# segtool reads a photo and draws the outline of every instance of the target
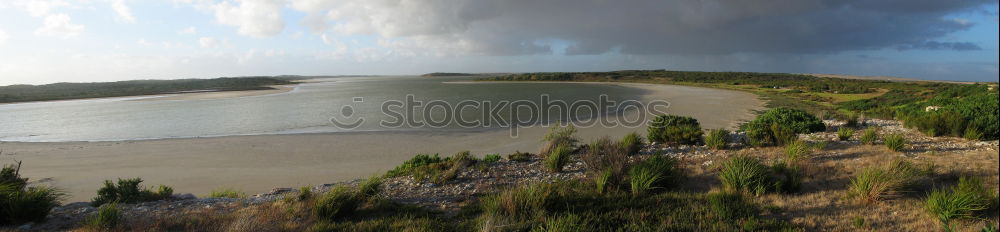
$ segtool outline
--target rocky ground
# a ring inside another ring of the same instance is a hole
[[[514,186],[530,183],[585,178],[585,165],[575,157],[562,173],[553,173],[545,170],[540,159],[535,157],[526,161],[510,161],[505,159],[491,164],[467,168],[461,171],[455,179],[440,185],[425,181],[418,181],[408,176],[384,179],[382,197],[402,203],[413,204],[449,212],[454,212],[475,197]],[[268,203],[298,192],[292,188],[276,188],[269,192],[255,195],[243,199],[225,198],[198,198],[190,194],[179,194],[168,200],[120,205],[126,218],[141,218],[153,215],[163,216],[176,215],[203,209],[237,210],[243,207]],[[912,158],[944,152],[991,152],[995,154],[998,149],[998,141],[970,141],[958,138],[944,137],[927,137],[911,129],[902,127],[898,121],[884,120],[865,120],[864,125],[880,127],[880,134],[893,133],[903,134],[909,142],[908,147],[900,155]],[[643,149],[640,155],[662,154],[677,157],[686,163],[709,169],[726,157],[736,153],[754,153],[759,148],[747,148],[717,151],[701,146],[665,146],[661,144],[650,144]],[[14,228],[18,230],[35,230],[39,231],[66,230],[74,228],[97,209],[86,202],[68,203],[53,210],[46,223],[38,224],[27,224]],[[802,139],[817,141],[826,141],[838,146],[860,145],[856,140],[838,141],[835,130],[844,122],[826,121],[831,131],[800,135]],[[324,192],[337,185],[347,185],[356,186],[361,180],[322,185],[313,187],[313,192]],[[834,157],[839,156],[837,150],[816,155]],[[734,138],[740,138],[741,134],[734,134]],[[859,136],[860,131],[854,135]]]

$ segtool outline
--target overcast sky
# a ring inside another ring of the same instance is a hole
[[[413,74],[445,72],[606,71],[628,69],[650,69],[816,73],[891,76],[941,80],[998,81],[998,1],[962,0],[517,0],[0,0],[0,85],[106,81],[140,79],[209,78],[223,76],[272,75]]]

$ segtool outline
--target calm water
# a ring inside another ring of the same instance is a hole
[[[345,123],[362,116],[366,122],[352,131],[395,130],[453,130],[468,129],[452,123],[439,128],[423,127],[388,128],[378,125],[381,120],[395,121],[395,117],[381,113],[383,102],[387,100],[404,101],[409,93],[418,101],[438,100],[453,104],[466,100],[481,101],[509,101],[524,100],[538,102],[541,95],[548,94],[552,99],[570,102],[581,100],[597,100],[600,94],[606,94],[613,100],[639,99],[642,90],[618,86],[565,83],[528,83],[462,84],[442,83],[449,81],[472,80],[467,77],[428,78],[414,77],[345,77],[298,85],[294,91],[279,94],[223,99],[133,101],[137,98],[117,98],[12,104],[0,105],[0,141],[52,142],[57,141],[100,141],[263,134],[334,132],[349,131],[334,126],[330,121],[332,117],[343,115],[343,106],[350,106],[351,117],[341,117]],[[473,108],[467,108],[461,112],[465,119],[482,118],[483,113]],[[422,121],[424,109],[415,106],[413,119]],[[441,108],[434,108],[429,116],[443,120]],[[396,107],[392,111],[402,113],[407,110]],[[509,121],[510,115],[502,114],[503,119]],[[592,115],[583,111],[580,115]],[[482,126],[472,129],[487,129]]]

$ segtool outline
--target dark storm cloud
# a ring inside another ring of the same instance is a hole
[[[982,0],[728,0],[643,0],[621,1],[599,0],[524,0],[502,1],[492,0],[436,1],[420,2],[416,8],[411,1],[362,0],[332,8],[329,23],[345,28],[376,33],[393,38],[421,38],[416,44],[425,45],[434,43],[462,44],[460,52],[495,55],[528,54],[550,52],[549,45],[538,41],[567,41],[570,45],[564,53],[572,55],[614,52],[649,55],[666,54],[725,54],[742,53],[809,54],[885,48],[975,50],[980,49],[978,45],[962,41],[939,42],[944,35],[969,28],[971,23],[948,17],[954,13],[968,12],[992,1]],[[378,7],[357,7],[368,4]]]

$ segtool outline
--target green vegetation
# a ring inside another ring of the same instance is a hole
[[[586,151],[582,154],[581,159],[591,172],[610,172],[608,180],[609,187],[613,187],[617,186],[624,175],[625,170],[628,159],[628,155],[624,149],[618,144],[613,143],[610,138],[605,136],[592,141],[587,147]]]
[[[314,214],[319,218],[323,220],[333,221],[346,216],[352,214],[362,202],[362,200],[359,193],[349,188],[343,186],[339,186],[332,189],[318,198],[315,203]]]
[[[892,118],[904,121],[907,126],[916,128],[930,135],[964,136],[967,132],[971,135],[983,134],[978,138],[988,140],[997,139],[1000,132],[998,97],[996,90],[989,90],[988,84],[964,84],[916,81],[908,82],[830,78],[796,74],[732,72],[699,72],[656,70],[627,70],[610,72],[525,73],[486,78],[482,80],[501,81],[566,81],[633,82],[686,85],[730,89],[752,92],[765,99],[767,108],[790,108],[802,110],[813,114],[839,118],[849,122],[856,121],[857,115],[862,114],[867,117]]]
[[[954,219],[974,218],[980,215],[991,211],[995,212],[996,208],[996,193],[986,188],[980,178],[961,177],[957,185],[949,189],[936,189],[928,195],[926,202],[926,207],[929,212],[940,220],[945,231],[953,231],[951,224]]]
[[[877,130],[877,128],[873,127],[869,127],[864,130],[862,135],[859,140],[864,144],[872,145],[876,144],[879,138]]]
[[[801,140],[797,140],[793,142],[786,145],[784,151],[784,162],[789,163],[795,163],[802,158],[812,152],[813,145],[812,145],[805,141]]]
[[[576,145],[579,140],[575,134],[577,131],[573,125],[561,126],[558,123],[552,126],[544,137],[543,140],[545,143],[539,153],[540,156],[547,157],[556,147],[564,146],[568,149],[572,149],[576,147]]]
[[[756,195],[760,195],[771,192],[792,192],[797,191],[800,184],[798,171],[784,162],[777,163],[772,168],[766,165],[756,158],[745,156],[736,156],[723,163],[719,175],[721,181],[726,190],[733,192],[748,193]]]
[[[767,111],[748,123],[741,125],[741,130],[745,131],[747,135],[747,143],[752,146],[780,146],[797,140],[797,134],[817,132],[825,130],[825,125],[816,117],[804,111],[800,110],[785,108],[775,108]]]
[[[439,72],[436,72],[432,73],[422,74],[421,77],[431,77],[450,76],[477,76],[480,74],[462,73],[457,73]]]
[[[93,231],[113,231],[118,229],[124,223],[124,219],[121,210],[116,203],[109,203],[100,206],[97,211],[97,212],[89,216],[83,223],[83,227]]]
[[[481,164],[484,162],[477,159],[468,151],[464,151],[447,158],[440,158],[438,154],[433,155],[419,154],[402,164],[387,172],[383,177],[388,178],[400,176],[410,176],[419,181],[430,180],[435,183],[441,184],[454,179],[463,169],[476,164]]]
[[[697,120],[691,117],[672,115],[660,115],[655,118],[649,123],[648,130],[648,139],[653,142],[686,145],[695,145],[701,142],[703,132]]]
[[[928,169],[921,169],[909,162],[901,160],[892,161],[887,167],[868,167],[861,170],[850,182],[848,196],[864,203],[868,204],[880,201],[885,198],[897,195],[900,191],[913,186],[922,178],[927,176],[931,171]]]
[[[508,160],[516,162],[520,162],[529,161],[533,155],[533,154],[525,152],[516,151],[515,153],[508,154]]]
[[[160,185],[156,191],[141,186],[142,178],[130,178],[128,179],[118,179],[117,184],[109,180],[105,180],[104,186],[98,190],[97,195],[91,202],[93,206],[99,206],[108,203],[116,202],[119,203],[135,203],[161,200],[170,198],[174,192],[171,187]]]
[[[561,172],[566,164],[569,162],[570,156],[572,151],[568,146],[564,145],[560,145],[550,152],[548,156],[544,159],[544,164],[547,169],[552,172]]]
[[[889,134],[891,135],[886,135],[884,138],[884,143],[888,149],[898,152],[903,150],[907,142],[904,136],[900,134]]]
[[[430,166],[430,165],[440,163],[444,161],[444,159],[440,158],[438,154],[434,154],[433,156],[425,154],[418,154],[409,160],[389,171],[384,175],[387,177],[393,177],[410,175],[414,175],[419,173],[426,172],[422,169],[424,169]]]
[[[623,148],[625,154],[630,155],[635,155],[639,153],[643,146],[643,140],[642,136],[637,133],[633,132],[628,134],[619,142],[619,146]]]
[[[502,158],[500,154],[489,154],[485,156],[484,157],[482,160],[483,163],[489,164],[497,162],[501,160]]]
[[[758,209],[752,202],[748,201],[743,194],[730,192],[721,192],[717,193],[710,193],[707,197],[712,209],[716,215],[725,220],[734,220],[751,217],[758,214]]]
[[[632,166],[629,173],[632,194],[637,195],[641,195],[658,190],[664,190],[673,186],[680,179],[683,174],[679,169],[677,160],[673,158],[660,155],[654,155],[648,159]]]
[[[59,205],[65,194],[61,191],[52,187],[42,186],[27,187],[27,178],[22,178],[19,173],[21,164],[19,161],[16,165],[5,165],[0,172],[0,226],[17,225],[29,222],[42,222],[53,208]]]
[[[219,189],[212,190],[209,195],[209,197],[214,198],[246,198],[247,194],[244,192],[236,189],[230,188],[217,188]]]
[[[665,192],[656,194],[635,195],[625,192],[607,192],[602,194],[594,192],[590,186],[577,182],[559,182],[548,184],[536,184],[514,188],[484,198],[481,202],[482,215],[479,219],[478,227],[469,230],[486,231],[543,231],[559,228],[571,228],[575,231],[739,231],[745,229],[749,231],[776,231],[795,230],[787,222],[771,219],[766,219],[761,215],[763,210],[748,201],[731,197],[723,199],[706,194],[694,193]],[[733,215],[724,217],[719,215]]]
[[[854,129],[846,127],[839,127],[837,131],[837,136],[840,141],[848,141],[853,135],[855,131]]]
[[[272,89],[266,86],[290,84],[293,82],[271,77],[244,77],[238,78],[192,79],[170,80],[140,80],[98,83],[59,83],[43,85],[13,85],[0,87],[0,103],[57,100],[110,97],[131,96],[210,90],[215,91],[257,90]]]
[[[727,149],[730,132],[724,129],[716,129],[714,130],[709,130],[708,135],[704,139],[705,144],[710,148],[714,149],[719,150]]]

